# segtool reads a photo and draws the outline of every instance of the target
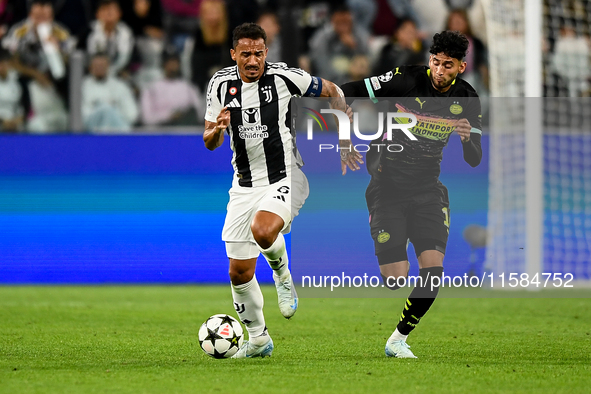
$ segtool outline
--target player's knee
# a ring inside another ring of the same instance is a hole
[[[406,245],[404,244],[381,251],[377,254],[378,262],[380,266],[380,272],[384,286],[391,290],[396,290],[402,287],[408,274],[409,265],[407,260]]]
[[[254,269],[244,266],[240,265],[230,264],[229,273],[230,280],[233,285],[238,285],[243,284],[248,282],[253,279],[254,273]]]
[[[270,248],[274,242],[277,237],[278,233],[274,227],[275,226],[267,225],[267,224],[254,221],[251,225],[251,230],[254,238],[256,242],[261,248],[266,249]]]

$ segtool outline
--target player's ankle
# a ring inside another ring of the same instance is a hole
[[[261,346],[265,344],[269,341],[269,335],[266,329],[262,334],[253,337],[249,337],[249,342],[257,346]]]
[[[408,336],[403,334],[398,331],[398,329],[397,327],[388,340],[388,341],[392,342],[401,340],[405,342]]]

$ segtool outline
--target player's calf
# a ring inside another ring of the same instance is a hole
[[[251,225],[251,229],[260,251],[267,261],[269,265],[273,270],[273,275],[277,291],[279,308],[283,316],[288,319],[292,317],[296,311],[298,306],[298,298],[294,287],[289,269],[289,261],[284,238],[281,231],[286,222],[278,215],[274,213],[266,211],[258,211]]]
[[[396,290],[400,288],[405,281],[410,267],[407,256],[406,247],[406,243],[398,246],[387,249],[378,253],[377,255],[381,276],[386,287],[391,290]]]
[[[289,261],[285,241],[283,234],[279,233],[271,246],[267,248],[262,248],[259,244],[259,249],[267,261],[269,265],[273,270],[275,275],[280,278],[284,276],[289,273],[288,263]]]
[[[417,326],[421,319],[427,312],[430,308],[438,294],[440,280],[432,280],[435,278],[441,278],[443,271],[443,267],[438,266],[434,267],[422,268],[419,271],[420,278],[416,283],[415,287],[406,301],[398,324],[396,329],[387,341],[385,352],[388,357],[405,358],[416,358],[407,345],[406,340],[411,331]]]
[[[255,276],[248,282],[243,284],[231,286],[234,307],[241,321],[246,327],[249,334],[249,339],[263,335],[266,331],[266,327],[263,312],[264,301],[262,293]]]
[[[404,308],[401,314],[400,320],[397,326],[397,331],[404,335],[408,335],[418,324],[420,320],[428,311],[438,295],[440,280],[432,280],[435,278],[441,278],[443,271],[443,267],[431,267],[427,268],[421,268],[419,271],[420,279],[406,301]]]
[[[270,248],[261,250],[269,265],[273,270],[273,274],[278,296],[278,304],[281,312],[284,317],[290,319],[295,313],[298,306],[298,299],[297,294],[293,285],[291,275],[289,269],[289,261],[284,238],[280,232],[275,241]]]

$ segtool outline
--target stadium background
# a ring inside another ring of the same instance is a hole
[[[91,11],[105,2],[90,0],[52,3],[55,20],[70,29],[71,39],[59,49],[69,52],[66,78],[69,82],[68,129],[43,130],[43,135],[33,135],[31,112],[25,114],[25,121],[17,133],[0,132],[0,284],[175,283],[228,283],[227,261],[220,237],[232,175],[228,142],[213,153],[206,150],[202,141],[202,121],[181,127],[147,125],[143,116],[138,119],[132,131],[99,135],[101,131],[88,131],[83,121],[83,80],[91,54],[102,50],[92,43],[100,42],[93,20],[107,17]],[[386,45],[395,29],[421,14],[411,7],[389,6],[385,2],[367,3],[351,1],[190,1],[179,8],[177,1],[152,1],[146,18],[138,23],[140,1],[120,1],[123,22],[132,28],[137,46],[128,66],[116,75],[136,89],[138,105],[142,88],[136,77],[152,65],[161,66],[157,58],[141,43],[162,40],[167,43],[165,52],[175,51],[183,59],[185,39],[196,39],[192,34],[205,26],[219,3],[229,31],[240,22],[256,20],[258,14],[273,13],[280,25],[283,46],[271,48],[273,59],[279,58],[291,65],[303,65],[301,55],[307,55],[313,69],[320,67],[315,61],[319,53],[309,44],[314,34],[329,26],[332,10],[346,11],[345,3],[354,14],[354,36],[360,43],[364,36],[356,30],[366,27],[371,35],[369,50],[359,43],[357,54],[377,63],[380,47]],[[322,221],[337,228],[352,227],[356,248],[348,264],[364,272],[377,271],[367,224],[367,216],[363,194],[369,178],[365,170],[347,176],[343,183],[339,178],[338,161],[332,166],[314,165],[313,156],[320,142],[332,142],[333,136],[325,135],[311,143],[300,137],[299,147],[308,165],[304,167],[311,185],[311,195],[294,226],[305,253],[297,258],[313,261],[318,250],[332,247],[343,241],[335,231],[309,231]],[[453,138],[446,151],[442,179],[450,188],[452,220],[447,266],[448,273],[461,274],[471,269],[471,262],[484,262],[484,250],[473,252],[461,233],[468,224],[486,226],[487,206],[487,144],[485,135],[483,163],[474,170],[462,161],[459,140]],[[0,21],[3,47],[24,62],[21,51],[32,51],[19,43],[24,39],[15,28],[27,15],[33,1],[8,1],[0,2]],[[424,62],[430,38],[440,26],[422,21],[421,39],[414,31],[413,45],[419,46],[421,55],[414,58]],[[482,6],[479,1],[466,3],[476,24],[482,19]],[[29,64],[57,81],[55,68],[33,61]],[[266,264],[258,264],[260,282],[269,283],[272,277]],[[336,205],[334,196],[344,187],[352,192],[346,200]],[[164,34],[164,39],[141,28],[155,24]],[[38,119],[43,112],[32,97],[32,112]],[[437,5],[442,11],[463,5],[441,2]],[[353,76],[340,73],[334,80],[340,84]],[[365,12],[373,12],[376,22],[372,25]],[[331,78],[318,70],[311,70],[321,77]],[[433,7],[422,1],[421,9]],[[388,19],[383,19],[384,10],[389,10]],[[54,111],[64,112],[58,105]],[[300,15],[299,23],[292,16]]]
[[[0,226],[3,234],[0,238],[0,282],[8,283],[228,283],[227,264],[224,245],[220,237],[232,175],[230,150],[227,144],[213,153],[206,150],[200,136],[4,136],[0,138],[3,153],[0,159],[0,181],[3,186],[0,195]],[[369,177],[365,170],[340,178],[338,160],[333,169],[320,165],[314,165],[319,143],[334,143],[332,135],[324,135],[320,140],[308,141],[301,135],[299,146],[308,165],[304,167],[310,182],[311,194],[300,216],[296,219],[293,231],[319,225],[328,217],[336,230],[345,226],[355,232],[350,236],[359,240],[358,247],[348,263],[365,272],[377,271],[368,230],[364,194]],[[447,146],[442,167],[442,180],[450,190],[452,222],[446,265],[447,272],[460,275],[469,270],[471,249],[461,233],[468,224],[486,225],[487,205],[487,145],[485,136],[483,164],[474,170],[463,162],[460,144],[455,140]],[[335,247],[340,244],[339,238],[328,230],[318,242],[318,234],[298,232],[298,241],[310,245]],[[272,280],[267,263],[258,264],[259,280],[267,283]],[[333,198],[344,186],[353,197],[347,201]],[[310,247],[308,256],[299,254],[298,258],[315,259],[315,249]],[[351,220],[359,221],[360,226],[351,226]],[[483,261],[483,251],[479,250],[478,260]],[[321,271],[307,270],[309,276]]]
[[[524,230],[524,216],[541,218],[544,228],[534,245],[545,251],[536,266],[554,272],[576,269],[577,279],[589,279],[590,231],[588,208],[591,180],[587,108],[589,92],[589,34],[591,2],[582,0],[513,2],[489,0],[331,1],[229,1],[224,2],[229,30],[238,21],[255,20],[255,11],[273,10],[280,25],[280,37],[286,45],[274,49],[289,65],[302,65],[302,56],[311,61],[320,54],[307,44],[314,33],[330,26],[330,9],[346,2],[355,15],[354,24],[367,23],[362,6],[375,4],[368,59],[372,65],[378,64],[382,48],[402,42],[398,35],[391,43],[384,26],[403,26],[408,17],[421,20],[415,42],[425,56],[432,33],[439,30],[448,12],[457,7],[465,7],[473,39],[479,39],[489,55],[477,57],[481,66],[469,76],[481,96],[486,113],[492,98],[530,96],[523,81],[535,73],[533,65],[540,67],[540,79],[534,81],[543,97],[567,97],[571,101],[545,106],[545,138],[537,132],[538,142],[519,143],[524,133],[503,127],[492,133],[487,126],[483,140],[484,158],[475,170],[464,164],[456,137],[445,150],[441,178],[450,190],[452,220],[445,270],[455,275],[483,269],[485,249],[472,250],[461,233],[470,225],[489,226],[489,251],[498,273],[510,269],[526,271],[521,250],[531,226]],[[228,283],[223,245],[219,238],[231,176],[229,146],[210,153],[203,146],[200,135],[204,127],[196,123],[184,127],[148,126],[140,119],[122,136],[84,129],[81,108],[85,50],[69,56],[69,128],[45,131],[45,135],[32,135],[24,123],[16,133],[0,132],[0,283]],[[356,255],[349,258],[361,267],[377,270],[368,235],[363,193],[368,177],[365,171],[347,176],[345,181],[337,181],[337,166],[316,167],[311,159],[318,144],[299,139],[313,191],[293,230],[302,230],[304,258],[311,260],[320,247],[340,242],[336,232],[326,229],[322,234],[307,231],[318,217],[340,229],[345,224],[355,229]],[[0,1],[0,30],[3,46],[19,51],[3,40],[12,34],[10,28],[27,16],[28,1]],[[171,27],[171,0],[162,2],[162,29],[168,42],[179,50],[190,34]],[[95,6],[100,2],[92,0],[53,1],[57,20],[66,24],[70,2]],[[543,16],[541,45],[537,28],[527,28],[526,6],[534,4]],[[533,46],[525,37],[532,29],[542,58],[535,62],[521,52]],[[394,24],[382,23],[385,3],[413,5],[394,9]],[[333,204],[337,186],[357,191],[342,204]],[[524,102],[503,99],[523,122]],[[544,157],[532,161],[523,147],[538,144]],[[524,175],[532,166],[543,172],[534,183]],[[92,11],[76,22],[79,28],[95,19]],[[198,16],[199,4],[223,2],[190,0]],[[523,214],[521,210],[534,204],[540,209]],[[130,68],[146,66],[133,57]],[[122,2],[124,19],[131,2]],[[193,30],[201,23],[193,14]],[[360,70],[350,68],[347,79]],[[271,275],[261,274],[260,279],[267,282]],[[268,271],[266,264],[259,264],[259,270]],[[132,78],[125,83],[138,83]]]
[[[272,358],[242,363],[225,362],[206,357],[197,340],[197,328],[209,315],[233,312],[224,247],[219,237],[231,178],[229,146],[212,153],[203,148],[200,125],[181,128],[136,126],[124,135],[103,134],[82,128],[82,116],[74,111],[66,127],[31,136],[24,126],[16,133],[0,130],[0,325],[0,393],[97,392],[323,392],[389,392],[397,381],[413,392],[587,392],[590,384],[590,306],[588,291],[498,292],[483,290],[483,298],[439,298],[409,343],[419,360],[394,360],[384,357],[383,345],[398,319],[405,292],[388,292],[401,301],[384,298],[305,298],[296,319],[285,320],[277,310],[274,285],[261,286],[265,297],[265,317],[277,346]],[[430,22],[444,20],[450,7],[467,5],[475,33],[488,48],[489,94],[497,99],[500,127],[485,128],[483,164],[472,170],[462,161],[456,137],[444,151],[442,179],[451,192],[451,232],[445,270],[455,275],[469,271],[470,261],[484,262],[484,249],[472,253],[462,234],[469,224],[488,225],[486,260],[491,259],[495,272],[536,272],[542,259],[524,265],[523,249],[544,248],[544,272],[576,269],[589,285],[591,253],[591,114],[589,96],[591,0],[345,0],[354,5],[412,4],[433,19],[421,27],[426,38],[442,27]],[[341,178],[337,155],[316,156],[318,142],[331,143],[332,137],[317,134],[313,145],[299,137],[312,193],[293,229],[290,248],[317,262],[314,269],[321,273],[324,262],[313,252],[330,253],[326,245],[338,243],[338,252],[350,253],[355,269],[378,272],[369,236],[363,192],[368,179],[365,170]],[[233,17],[254,17],[240,5],[277,4],[288,65],[299,61],[295,48],[306,40],[298,30],[294,10],[320,28],[319,13],[309,13],[309,6],[345,2],[341,0],[226,0]],[[25,17],[28,0],[0,0],[0,36]],[[545,131],[534,143],[530,134],[543,128],[504,128],[509,120],[532,126],[526,108],[535,105],[534,119],[543,108]],[[70,12],[70,21],[83,27],[95,18],[92,12]],[[67,6],[96,4],[99,0],[53,0],[62,13]],[[79,89],[86,70],[80,61],[71,75]],[[540,27],[526,24],[543,13],[543,48],[539,48]],[[207,0],[160,0],[162,4],[198,4]],[[266,263],[259,263],[259,281],[271,279]],[[526,216],[543,220],[544,226],[526,226]],[[531,76],[540,93],[532,94],[524,80]],[[80,89],[72,90],[71,105],[80,104]],[[526,100],[522,97],[562,97],[556,101]],[[344,229],[354,229],[345,242],[337,236]],[[541,173],[533,183],[527,174],[532,167]],[[529,49],[543,57],[535,61],[524,54]],[[532,161],[531,146],[544,154]],[[524,244],[533,227],[537,240]],[[300,235],[310,249],[298,248]],[[486,89],[477,88],[486,106]],[[126,6],[146,0],[121,0]],[[0,91],[0,107],[9,98]]]

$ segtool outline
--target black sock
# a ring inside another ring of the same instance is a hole
[[[408,335],[414,329],[421,319],[429,309],[437,296],[439,290],[439,286],[432,286],[432,278],[437,277],[441,278],[443,271],[443,267],[431,267],[429,268],[420,269],[419,274],[423,281],[418,281],[415,287],[409,296],[406,302],[399,322],[397,326],[398,331],[404,335]]]

